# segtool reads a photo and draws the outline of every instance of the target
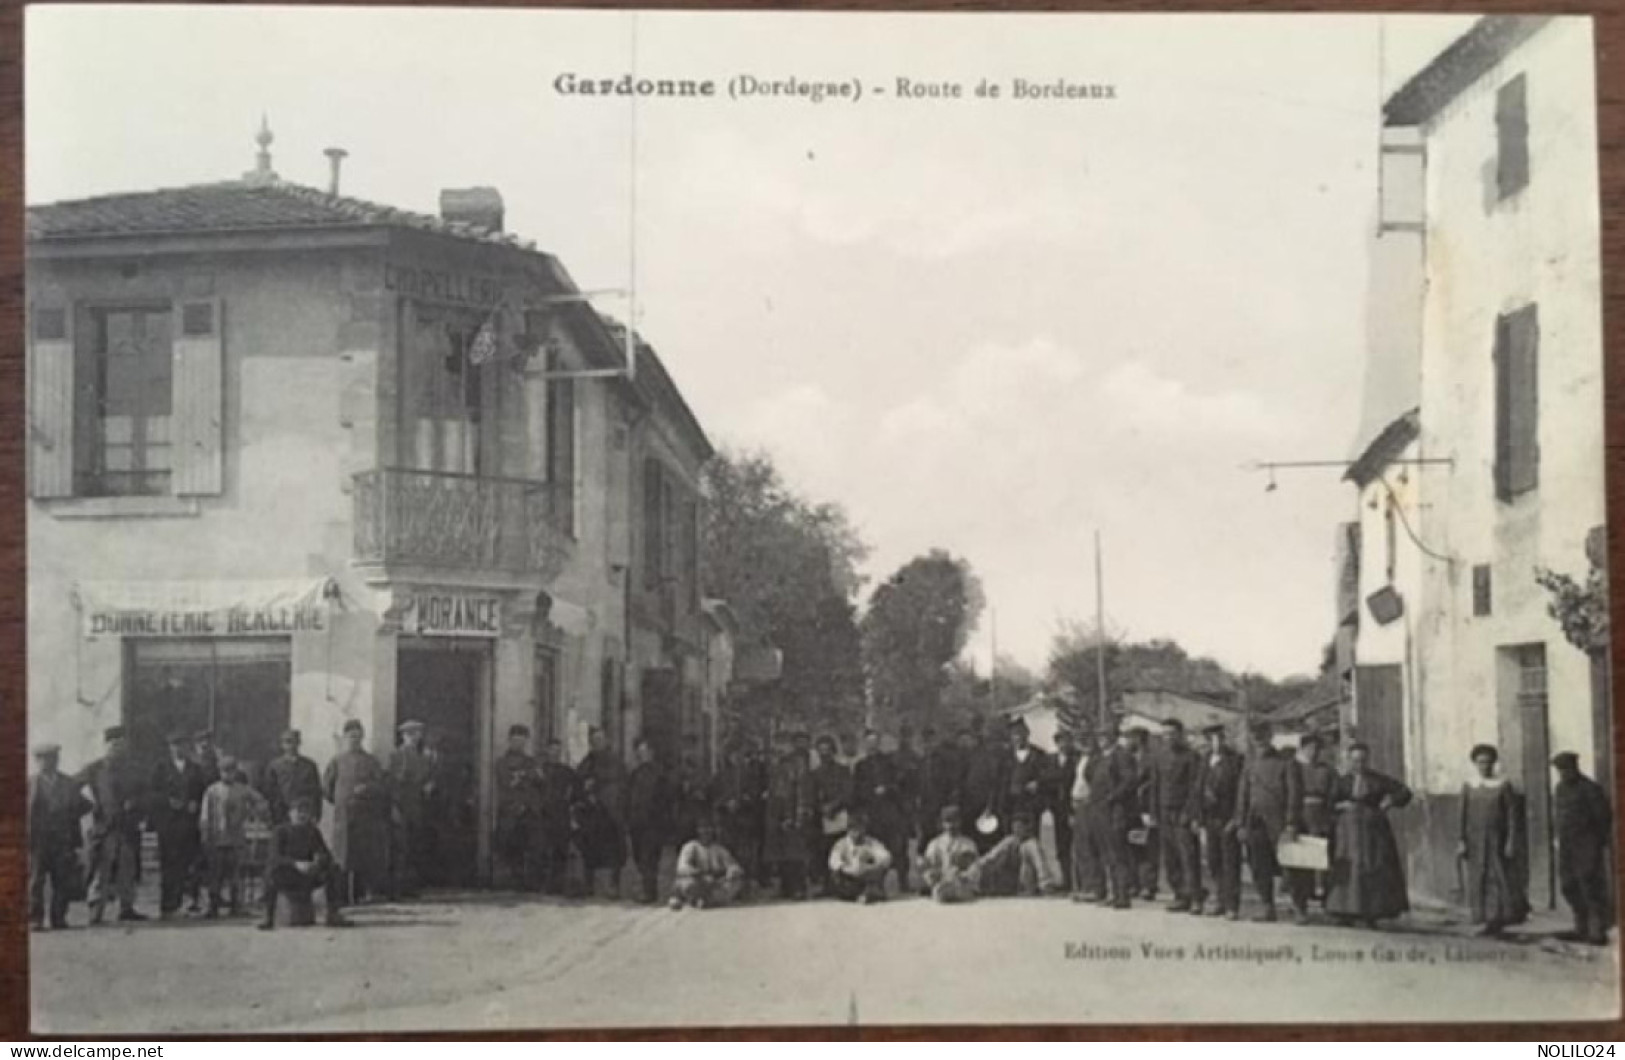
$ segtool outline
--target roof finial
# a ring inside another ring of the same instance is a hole
[[[271,156],[269,148],[275,137],[269,126],[267,116],[262,112],[261,127],[254,138],[260,149],[256,155],[256,168],[243,175],[243,182],[256,185],[264,185],[274,183],[279,179],[271,167]]]

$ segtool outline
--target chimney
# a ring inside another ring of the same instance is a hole
[[[475,187],[460,189],[443,189],[440,194],[440,216],[445,222],[469,224],[495,232],[503,231],[504,208],[501,196],[497,189],[489,187]]]
[[[330,179],[328,191],[330,195],[336,196],[340,195],[340,184],[341,166],[348,153],[345,149],[337,147],[328,147],[324,152],[330,163]]]

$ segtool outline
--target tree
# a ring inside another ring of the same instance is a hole
[[[1011,656],[1001,654],[998,658],[996,700],[994,682],[963,660],[957,660],[949,664],[938,710],[938,726],[951,725],[957,727],[974,715],[990,719],[997,715],[1003,715],[1029,701],[1040,689],[1040,679]]]
[[[938,714],[949,677],[949,668],[965,646],[984,606],[982,587],[967,562],[935,548],[927,554],[911,560],[875,589],[861,623],[864,667],[868,680],[871,705],[876,713],[894,721],[918,726]]]
[[[1559,624],[1567,641],[1589,655],[1606,654],[1610,643],[1607,581],[1604,572],[1596,566],[1591,566],[1584,583],[1569,575],[1538,567],[1535,573],[1536,581],[1549,592],[1548,612]]]
[[[783,652],[782,675],[773,687],[752,694],[744,723],[760,731],[779,723],[814,729],[851,728],[862,720],[864,685],[855,599],[863,580],[857,569],[868,552],[839,505],[811,502],[792,491],[766,453],[723,450],[706,468],[704,579],[706,594],[727,600],[742,624],[743,637],[770,644]]]

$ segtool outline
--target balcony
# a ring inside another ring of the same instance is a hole
[[[574,547],[571,484],[386,467],[356,474],[354,482],[354,547],[356,564],[387,569],[500,573],[550,581],[561,572]]]

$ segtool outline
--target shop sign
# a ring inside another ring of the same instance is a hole
[[[499,637],[501,630],[501,600],[496,596],[447,592],[420,592],[412,595],[403,617],[402,632],[412,635],[450,637]]]
[[[311,579],[284,582],[104,583],[79,585],[76,594],[86,637],[198,638],[207,637],[268,636],[324,631],[327,627],[326,579]]]

